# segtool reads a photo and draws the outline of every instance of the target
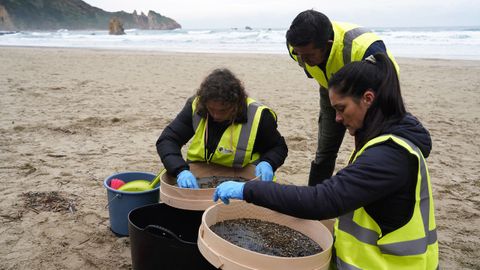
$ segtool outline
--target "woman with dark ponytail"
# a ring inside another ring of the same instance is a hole
[[[336,218],[333,230],[335,235],[333,264],[339,269],[438,269],[438,245],[431,185],[425,159],[431,151],[431,139],[429,133],[416,118],[406,111],[401,94],[399,81],[395,67],[385,54],[375,54],[362,61],[349,63],[332,76],[329,82],[329,96],[331,104],[336,112],[336,121],[344,125],[348,131],[355,139],[355,147],[347,166],[329,179],[313,187],[303,187],[267,182],[256,181],[244,183],[226,182],[217,187],[214,198],[228,204],[230,199],[240,199],[290,215],[301,218],[322,220]]]

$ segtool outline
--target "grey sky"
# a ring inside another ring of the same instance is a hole
[[[246,26],[257,27],[286,28],[294,17],[301,11],[312,8],[324,13],[333,20],[345,21],[371,27],[416,26],[480,26],[480,0],[399,0],[393,1],[371,0],[364,1],[354,0],[335,0],[331,1],[311,0],[239,0],[204,0],[200,1],[190,0],[165,0],[161,1],[141,0],[85,0],[91,5],[110,11],[118,11],[123,10],[131,13],[134,10],[146,12],[151,10],[174,19],[186,29],[199,28],[219,28],[242,27]]]

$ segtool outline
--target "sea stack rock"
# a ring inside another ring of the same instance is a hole
[[[125,34],[122,22],[117,17],[113,17],[110,19],[109,26],[109,34],[112,35],[123,35]]]

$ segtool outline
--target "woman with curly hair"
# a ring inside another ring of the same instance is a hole
[[[189,162],[203,162],[212,163],[229,167],[241,168],[251,164],[256,164],[255,174],[263,181],[272,181],[275,170],[282,165],[287,156],[288,150],[284,139],[277,129],[277,118],[275,113],[269,108],[261,104],[248,96],[241,81],[229,69],[216,69],[205,78],[194,96],[188,99],[182,110],[177,116],[163,131],[156,143],[157,151],[169,175],[176,176],[178,186],[184,188],[199,188],[195,177],[189,169]],[[191,140],[186,160],[182,157],[181,147]]]

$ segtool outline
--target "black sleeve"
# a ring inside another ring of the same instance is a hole
[[[277,123],[274,117],[269,109],[264,109],[262,113],[253,150],[255,152],[260,153],[260,161],[267,161],[272,167],[275,172],[284,162],[288,154],[288,149],[285,141],[283,137],[279,132],[277,128]]]
[[[388,143],[369,148],[362,153],[354,163],[341,170],[334,176],[320,184],[313,187],[305,186],[283,185],[272,182],[258,181],[247,182],[244,187],[244,200],[283,213],[301,218],[322,220],[323,219],[334,218],[392,195],[402,188],[410,180],[409,165],[409,155],[406,151],[392,145],[394,143]]]
[[[362,59],[363,60],[369,56],[378,53],[382,53],[386,54],[386,47],[383,41],[382,40],[378,40],[378,41],[373,42],[367,49]]]
[[[192,102],[193,98],[190,98],[177,116],[163,131],[157,141],[156,144],[157,151],[165,168],[170,175],[175,176],[183,170],[189,168],[188,165],[182,156],[181,149],[193,136],[194,132],[192,124]]]

